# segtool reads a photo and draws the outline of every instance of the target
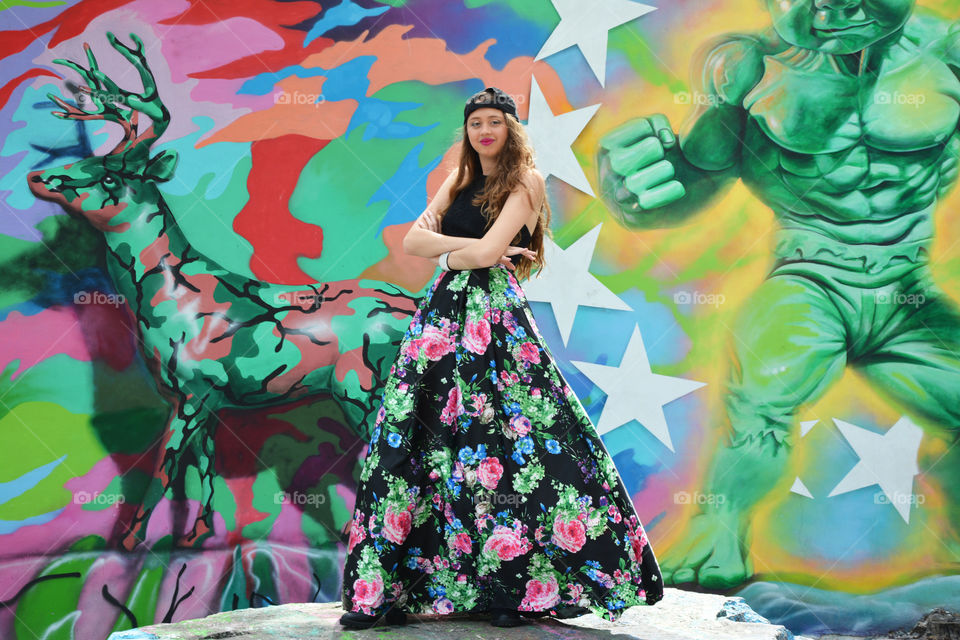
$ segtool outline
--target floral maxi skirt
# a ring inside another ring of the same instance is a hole
[[[657,603],[664,595],[658,563],[615,465],[582,406],[556,366],[536,324],[523,291],[512,272],[500,264],[489,268],[440,272],[417,309],[384,386],[376,423],[360,478],[343,573],[342,603],[345,610],[380,615],[392,606],[420,614],[487,611],[494,606],[527,611],[549,611],[566,605],[581,605],[614,622],[628,606]]]

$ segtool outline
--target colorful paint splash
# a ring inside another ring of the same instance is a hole
[[[403,254],[400,241],[448,170],[463,97],[490,84],[526,97],[534,75],[554,113],[602,104],[572,148],[589,179],[597,187],[596,151],[603,136],[630,118],[661,112],[676,126],[690,113],[699,47],[725,34],[762,31],[771,21],[760,0],[650,1],[658,10],[610,32],[605,85],[600,86],[577,48],[534,60],[559,20],[550,0],[274,1],[0,2],[0,289],[0,418],[5,452],[0,479],[0,637],[103,638],[111,631],[245,607],[339,599],[341,558],[365,446],[363,426],[399,331],[435,272],[429,263]],[[555,179],[549,181],[555,243],[565,248],[602,223],[591,272],[632,310],[582,306],[566,345],[548,304],[534,301],[538,324],[592,418],[600,419],[606,395],[570,362],[620,363],[633,328],[638,326],[655,373],[706,382],[706,388],[665,406],[674,452],[636,420],[603,435],[659,555],[667,560],[684,536],[721,434],[731,328],[772,265],[776,221],[769,208],[740,183],[682,225],[637,231],[621,226],[606,204]],[[841,423],[882,436],[903,417],[904,406],[848,369],[823,398],[799,412],[785,480],[769,488],[753,514],[750,581],[735,588],[761,613],[798,631],[858,632],[905,623],[929,606],[947,606],[956,559],[956,470],[952,425],[910,413],[922,430],[908,522],[875,484],[830,496],[845,475],[862,462]],[[83,43],[90,43],[102,73],[126,91],[142,92],[142,76],[108,39],[108,31],[130,47],[136,33],[166,112],[143,113],[139,131],[166,126],[135,174],[142,177],[139,205],[163,211],[178,237],[140,246],[105,230],[117,203],[104,195],[96,206],[77,184],[78,205],[38,198],[27,176],[69,166],[97,185],[119,168],[102,159],[126,139],[117,122],[52,117],[63,109],[48,93],[75,104],[81,75],[53,61],[64,58],[88,67]],[[253,348],[264,332],[275,337],[293,327],[280,352],[290,366],[290,389],[308,371],[323,381],[305,385],[315,392],[271,406],[223,402],[198,447],[184,447],[178,481],[160,489],[155,481],[174,402],[155,382],[172,339],[190,334],[181,351],[200,366],[191,381],[211,378],[230,354],[248,384],[270,379],[272,356]],[[933,277],[954,301],[960,299],[960,197],[954,189],[935,208]],[[195,327],[173,327],[185,301],[162,300],[165,283],[122,283],[116,265],[157,266],[166,255],[202,308]],[[126,526],[147,502],[155,502],[133,552],[121,545]],[[313,285],[325,285],[336,302],[311,334]],[[916,9],[956,23],[958,0],[928,0]],[[326,370],[302,355],[328,339]],[[156,326],[166,332],[156,346],[144,357],[144,337]],[[251,330],[223,341],[225,317]],[[198,521],[210,523],[205,535],[182,544]],[[157,156],[177,159],[173,167],[146,164]],[[284,309],[278,317],[261,306],[265,300]],[[888,602],[906,603],[894,617]]]

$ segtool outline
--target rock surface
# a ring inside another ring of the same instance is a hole
[[[794,640],[795,636],[784,627],[763,622],[739,622],[734,619],[763,620],[740,599],[668,588],[663,600],[653,607],[640,606],[628,609],[617,623],[611,623],[591,614],[567,620],[549,618],[527,619],[523,626],[508,628],[491,627],[485,614],[453,614],[445,616],[408,616],[407,625],[382,627],[369,630],[345,630],[338,621],[343,612],[339,603],[299,603],[223,612],[200,619],[148,626],[112,634],[107,640],[302,640],[308,638],[381,638],[423,640],[438,640],[452,637],[506,640],[515,639],[532,640],[549,638],[622,640],[638,638],[646,640]]]

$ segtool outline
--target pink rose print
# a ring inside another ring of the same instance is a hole
[[[519,381],[519,375],[514,372],[508,372],[504,370],[500,370],[500,375],[501,381],[502,379],[506,386],[510,386],[514,384]]]
[[[564,549],[571,552],[577,552],[582,548],[585,543],[585,527],[582,521],[578,519],[564,522],[560,516],[557,516],[554,522],[554,532],[552,537],[552,541],[559,546]]]
[[[487,490],[495,490],[500,479],[503,473],[503,467],[496,457],[487,457],[481,461],[477,473],[480,482]]]
[[[490,324],[486,319],[482,319],[478,322],[473,322],[468,319],[465,328],[463,341],[463,345],[470,351],[478,354],[482,354],[486,351],[491,339],[491,335]]]
[[[423,349],[428,359],[434,361],[438,360],[443,356],[453,351],[455,347],[448,333],[432,325],[428,325],[424,327],[421,339]]]
[[[351,553],[355,545],[363,541],[366,537],[366,531],[361,522],[363,517],[352,519],[350,537],[349,535],[347,554]]]
[[[392,507],[388,507],[385,516],[385,520],[382,533],[388,540],[397,544],[402,544],[411,530],[412,520],[412,513],[408,510],[404,510],[398,513],[393,511]]]
[[[460,532],[451,539],[451,548],[462,553],[467,554],[471,552],[472,546],[472,541],[468,533]]]
[[[617,523],[621,522],[622,516],[615,504],[610,504],[608,511],[608,515],[612,517],[614,522]]]
[[[423,342],[421,339],[417,338],[418,339],[411,339],[407,344],[404,353],[404,355],[412,359],[417,359]]]
[[[641,560],[644,547],[649,543],[644,530],[640,528],[639,535],[635,533],[629,537],[630,539],[634,558],[631,559],[638,562]]]
[[[441,597],[434,602],[432,607],[435,612],[439,614],[448,614],[453,612],[453,605],[452,601],[445,597]]]
[[[370,581],[359,579],[355,580],[353,584],[354,594],[353,601],[355,608],[358,607],[365,613],[372,614],[372,610],[378,607],[384,602],[383,591],[383,581],[379,576]]]
[[[526,586],[526,593],[518,609],[522,611],[541,611],[548,610],[555,606],[560,600],[557,578],[551,576],[546,582],[534,579],[527,581]]]
[[[522,537],[514,529],[501,525],[495,527],[491,536],[486,542],[484,546],[484,551],[495,551],[501,560],[511,560],[528,552],[532,547],[530,541]]]
[[[521,437],[526,436],[530,431],[532,426],[529,418],[521,414],[518,414],[511,418],[510,423],[511,428]]]
[[[471,401],[475,412],[479,412],[483,410],[486,400],[486,394],[471,394]]]
[[[466,410],[462,403],[462,394],[458,386],[454,385],[449,389],[446,404],[441,412],[440,418],[442,422],[449,425],[455,420],[457,416],[462,415]]]
[[[524,361],[536,364],[536,363],[540,363],[540,355],[538,347],[531,341],[527,341],[522,344],[520,348],[520,358]]]
[[[537,527],[535,531],[534,538],[541,546],[545,546],[543,540],[545,532],[545,528],[542,525]]]

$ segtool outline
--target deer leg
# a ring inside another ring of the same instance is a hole
[[[204,539],[213,534],[213,490],[215,452],[214,439],[216,427],[212,420],[208,420],[207,424],[197,429],[190,445],[195,453],[200,480],[200,508],[191,531],[184,537],[178,541],[178,546],[185,547],[199,547]]]
[[[181,458],[186,446],[197,427],[204,422],[209,411],[200,403],[196,406],[188,400],[174,405],[169,422],[162,439],[154,471],[142,500],[120,543],[122,548],[131,551],[144,540],[149,519],[154,509],[174,482],[184,483]]]

